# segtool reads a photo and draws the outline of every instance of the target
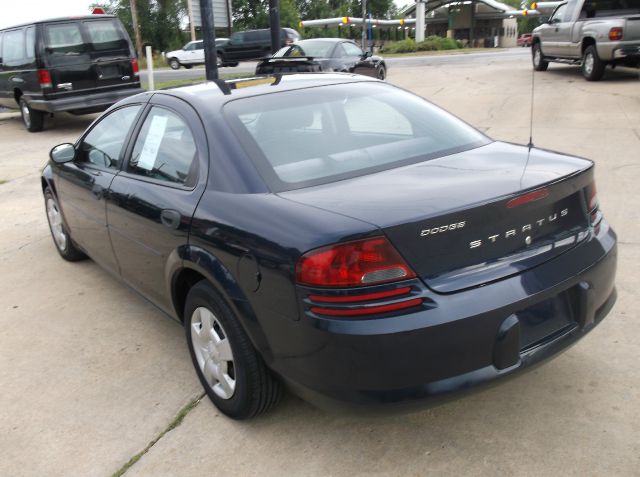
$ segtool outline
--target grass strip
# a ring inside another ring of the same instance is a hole
[[[113,473],[111,477],[120,477],[124,474],[150,450],[163,436],[180,425],[188,413],[195,408],[204,396],[203,394],[193,400],[181,409],[176,416],[166,428],[155,438],[140,452],[135,455],[119,469]]]
[[[202,83],[206,81],[205,76],[198,77],[189,79],[183,79],[155,82],[155,89],[163,89],[194,84]],[[228,80],[237,79],[248,78],[256,76],[255,73],[225,73],[220,75],[220,80]],[[148,83],[143,81],[143,88],[148,89]]]

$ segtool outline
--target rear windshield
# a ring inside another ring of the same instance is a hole
[[[76,56],[86,52],[86,50],[79,23],[75,22],[73,23],[65,23],[51,24],[46,26],[46,50],[50,55],[63,57]]]
[[[640,12],[640,0],[586,0],[581,10],[586,13],[586,18],[599,17],[626,14],[634,14]]]
[[[326,86],[265,95],[232,101],[225,106],[225,116],[272,191],[278,192],[326,183],[415,163],[481,146],[490,142],[488,138],[468,125],[419,97],[387,84],[365,82]]]
[[[94,51],[117,50],[128,50],[128,43],[123,32],[118,26],[114,20],[85,21],[85,27]]]
[[[299,42],[286,48],[284,48],[277,52],[274,56],[278,57],[285,56],[305,56],[322,58],[325,57],[329,57],[331,50],[335,46],[335,42],[316,40],[304,40],[306,41]]]

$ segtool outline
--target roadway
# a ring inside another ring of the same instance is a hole
[[[517,61],[529,56],[531,51],[527,48],[512,48],[508,49],[498,49],[475,53],[464,53],[432,54],[428,55],[391,57],[384,59],[390,68],[403,67],[412,67],[433,65],[472,64],[489,64],[496,61],[500,62]],[[166,68],[155,70],[154,75],[156,82],[187,79],[196,79],[205,76],[205,70],[203,65],[189,69],[181,68],[177,71]],[[220,73],[224,74],[243,73],[255,72],[256,62],[251,62],[242,62],[236,67],[228,67],[220,68]],[[147,82],[147,71],[143,70],[141,74],[142,81]]]

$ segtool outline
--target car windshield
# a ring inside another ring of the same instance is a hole
[[[225,116],[266,182],[273,191],[278,192],[327,183],[423,161],[477,147],[489,143],[490,139],[463,122],[419,97],[387,84],[372,82],[360,82],[296,90],[235,100],[225,106]]]
[[[329,57],[331,51],[335,44],[335,42],[316,40],[307,40],[298,42],[288,48],[284,49],[283,54],[278,56],[306,56],[323,58],[324,57]]]

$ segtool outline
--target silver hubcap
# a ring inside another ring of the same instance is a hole
[[[590,52],[585,56],[584,63],[584,69],[586,74],[590,75],[593,71],[594,67],[594,63],[595,61],[593,56]]]
[[[540,55],[541,57],[540,51],[537,47],[534,51],[534,62],[536,66],[538,66],[540,61]]]
[[[233,354],[225,331],[216,316],[208,309],[204,307],[199,307],[193,313],[191,320],[191,337],[196,358],[200,369],[205,379],[216,395],[223,399],[230,399],[234,394],[236,382],[235,368]]]
[[[28,128],[30,125],[30,114],[28,106],[24,103],[23,103],[21,107],[23,118],[24,121]]]
[[[67,237],[64,231],[62,223],[62,217],[56,203],[52,198],[48,198],[46,204],[47,214],[48,220],[53,237],[57,247],[62,251],[65,250],[67,242]]]

